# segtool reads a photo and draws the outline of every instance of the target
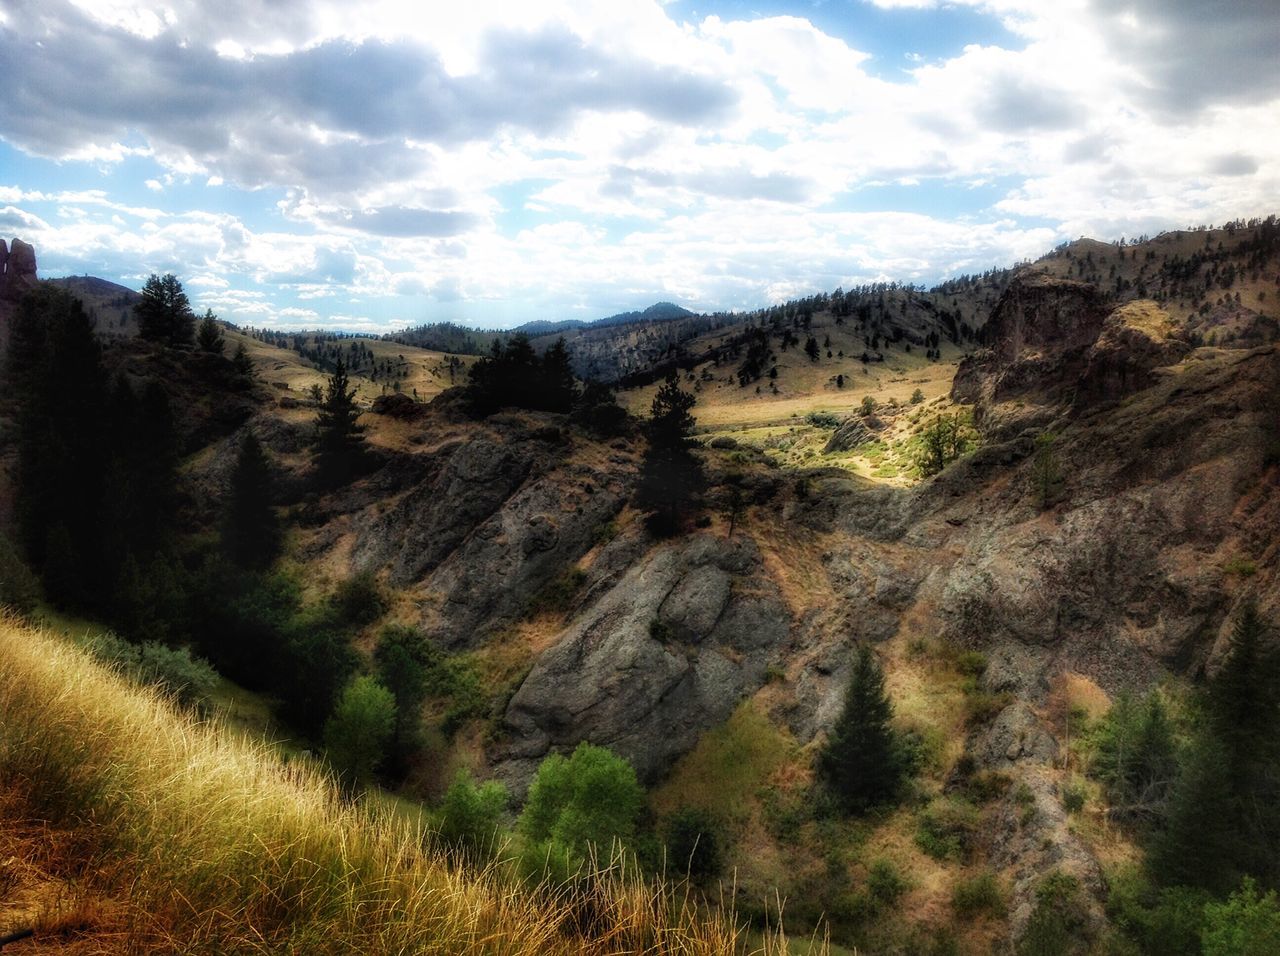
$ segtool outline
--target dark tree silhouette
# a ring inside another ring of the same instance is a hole
[[[363,430],[356,422],[361,412],[354,400],[355,389],[350,386],[345,363],[339,357],[326,386],[325,396],[317,418],[317,430],[314,447],[318,483],[323,488],[334,488],[351,480],[357,473],[364,457]]]
[[[208,309],[200,321],[197,330],[196,339],[197,345],[201,351],[207,352],[219,355],[223,354],[225,346],[225,340],[216,316]]]
[[[186,295],[179,280],[172,273],[161,277],[153,273],[145,283],[140,300],[134,307],[141,337],[170,345],[189,345],[192,341],[195,325],[195,318]]]
[[[662,535],[673,534],[677,529],[682,515],[703,488],[704,480],[701,463],[691,450],[689,439],[695,420],[689,412],[697,401],[693,395],[680,389],[677,370],[672,369],[653,399],[648,430],[649,445],[642,463],[640,481],[635,494],[636,506],[650,513],[649,528]]]
[[[235,468],[232,474],[229,498],[224,522],[223,545],[228,557],[241,568],[261,569],[270,565],[278,554],[280,545],[280,529],[272,504],[272,478],[268,459],[258,440],[250,433],[246,433],[239,446]]]
[[[883,674],[873,653],[866,645],[861,645],[856,656],[843,710],[818,758],[818,771],[846,812],[860,813],[894,799],[899,791],[905,769],[901,749],[890,725],[892,706],[885,690]]]

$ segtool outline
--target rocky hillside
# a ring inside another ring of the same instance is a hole
[[[303,536],[300,553],[339,571],[375,571],[407,596],[399,611],[452,649],[503,669],[483,734],[455,738],[456,756],[521,791],[541,758],[587,739],[623,754],[653,784],[667,779],[708,732],[751,705],[800,748],[821,737],[837,714],[854,644],[879,644],[897,685],[937,682],[917,658],[923,645],[981,651],[987,662],[978,690],[995,704],[978,721],[957,723],[944,689],[912,713],[956,736],[933,784],[940,800],[961,773],[999,772],[1016,784],[983,810],[977,856],[1013,887],[1012,932],[1026,926],[1039,878],[1054,868],[1070,873],[1096,895],[1104,887],[1098,845],[1069,825],[1058,795],[1066,771],[1063,687],[1089,687],[1104,698],[1176,675],[1194,678],[1215,666],[1232,612],[1249,596],[1273,620],[1280,616],[1275,530],[1280,524],[1280,352],[1274,343],[1244,349],[1204,345],[1203,329],[1152,300],[1123,301],[1092,283],[1043,268],[1024,271],[1009,284],[985,324],[987,345],[959,364],[952,397],[973,407],[983,445],[932,480],[896,488],[828,468],[785,474],[742,447],[704,452],[713,479],[707,527],[669,541],[652,540],[627,506],[640,447],[636,438],[597,443],[553,415],[504,414],[476,428],[440,405],[421,418],[411,442],[378,474],[324,505],[324,525]],[[750,489],[748,514],[731,536],[718,511],[730,472]],[[1037,437],[1051,434],[1056,484],[1048,501],[1037,483]],[[1017,799],[1036,809],[1026,826],[1009,823],[1026,815]]]
[[[1082,938],[1101,939],[1107,868],[1137,851],[1101,807],[1087,825],[1067,812],[1062,795],[1073,777],[1072,715],[1168,679],[1196,681],[1218,665],[1232,619],[1247,599],[1270,621],[1280,620],[1280,349],[1271,333],[1280,263],[1263,224],[1230,236],[1191,234],[1206,251],[1193,275],[1179,244],[1161,261],[1157,245],[1071,247],[1015,274],[972,284],[968,303],[991,302],[981,317],[960,310],[961,291],[884,290],[884,311],[851,312],[859,335],[910,338],[963,325],[982,341],[956,366],[950,394],[916,406],[897,401],[886,417],[917,431],[944,410],[970,411],[981,443],[933,478],[907,482],[861,477],[825,454],[790,469],[748,443],[717,439],[700,451],[709,479],[700,519],[676,538],[653,538],[630,504],[644,443],[638,432],[600,441],[563,415],[508,410],[477,422],[465,414],[455,392],[395,412],[386,404],[361,418],[376,454],[368,474],[335,493],[306,492],[311,415],[262,387],[246,424],[272,455],[292,520],[287,557],[316,589],[364,571],[395,595],[379,623],[420,627],[473,690],[446,690],[433,704],[432,761],[409,782],[415,796],[436,796],[459,766],[523,793],[541,759],[588,740],[626,757],[650,787],[659,821],[675,806],[695,806],[721,818],[744,893],[816,900],[812,920],[833,910],[828,888],[865,884],[877,857],[912,875],[898,911],[940,931],[952,923],[952,895],[979,870],[1008,888],[1008,916],[983,921],[969,941],[980,952],[1026,932],[1044,876],[1059,870],[1084,891]],[[833,830],[807,807],[814,752],[839,714],[855,646],[876,646],[903,729],[925,754],[911,801],[866,825]],[[239,433],[229,421],[187,465],[187,480],[210,500],[224,494]],[[922,838],[942,821],[962,833],[954,853]],[[730,330],[705,330],[688,340],[704,350],[723,348]],[[1248,288],[1204,294],[1231,270]],[[639,344],[626,361],[651,370],[655,358]],[[358,640],[366,654],[377,639],[372,626]],[[1136,297],[1135,267],[1151,297]]]

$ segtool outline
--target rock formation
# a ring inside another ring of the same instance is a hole
[[[18,299],[28,289],[34,286],[37,280],[37,268],[35,251],[31,245],[15,237],[7,250],[2,239],[0,243],[0,296],[12,300]]]

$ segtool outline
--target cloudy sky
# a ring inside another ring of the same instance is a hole
[[[740,308],[881,278],[925,283],[1037,256],[1062,240],[1088,234],[1106,239],[1275,212],[1280,204],[1280,20],[1273,0],[954,0],[371,0],[0,0],[0,232],[35,243],[43,276],[89,273],[137,287],[149,272],[176,272],[197,304],[241,324],[381,330],[445,318],[498,327],[536,318],[592,318],[669,299],[699,310]]]

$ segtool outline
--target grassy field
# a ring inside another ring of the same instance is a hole
[[[449,865],[399,809],[343,798],[309,760],[289,759],[233,730],[176,712],[168,702],[97,665],[65,638],[0,618],[0,889],[0,931],[33,928],[36,943],[57,946],[61,952],[454,953],[786,953],[788,943],[781,936],[749,937],[727,915],[705,911],[674,887],[653,884],[611,867],[571,891],[529,887],[494,869],[478,872]]]

